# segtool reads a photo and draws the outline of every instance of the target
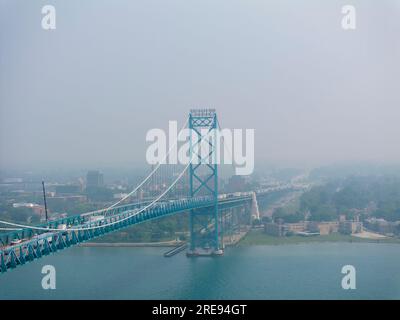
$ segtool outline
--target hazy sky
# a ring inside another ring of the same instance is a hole
[[[145,163],[146,133],[151,128],[166,128],[169,120],[183,121],[191,107],[216,107],[222,127],[255,129],[256,166],[265,163],[289,165],[318,165],[341,161],[369,161],[400,162],[400,0],[343,1],[191,0],[45,0],[0,0],[0,167],[70,166],[139,163]],[[350,31],[341,29],[341,7],[346,4],[355,5],[357,12],[357,29]],[[41,28],[41,9],[47,3],[56,7],[57,30],[46,31]]]

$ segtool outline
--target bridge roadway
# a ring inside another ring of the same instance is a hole
[[[20,230],[0,234],[0,272],[3,273],[26,263],[63,249],[133,225],[153,220],[194,209],[206,208],[214,205],[214,199],[210,197],[197,197],[172,200],[160,201],[147,208],[151,202],[145,202],[123,205],[107,210],[100,210],[71,216],[31,227],[43,228],[43,230],[25,228]],[[218,197],[218,206],[222,209],[226,209],[244,205],[252,201],[252,191],[243,193],[223,194]],[[287,186],[256,191],[257,198],[275,191],[291,188]]]

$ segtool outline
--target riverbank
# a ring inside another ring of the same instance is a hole
[[[234,246],[238,245],[242,239],[246,237],[247,233],[251,231],[251,227],[249,226],[244,226],[241,231],[231,235],[225,235],[223,239],[223,242],[225,247]]]
[[[392,238],[388,237],[382,238],[373,238],[357,237],[350,235],[345,235],[337,233],[333,233],[329,235],[311,236],[307,237],[299,236],[277,237],[266,234],[263,230],[260,229],[256,230],[252,229],[238,244],[240,246],[265,245],[273,245],[294,244],[307,243],[330,242],[343,242],[358,243],[362,242],[373,243],[400,243],[400,239]]]
[[[172,241],[152,242],[114,242],[116,243],[109,242],[105,243],[99,242],[91,242],[81,243],[80,246],[85,247],[174,247],[182,244],[185,242],[173,240]]]
[[[295,244],[306,243],[333,242],[341,242],[358,243],[362,242],[371,243],[400,243],[400,239],[382,236],[378,237],[373,234],[368,234],[366,233],[354,235],[345,235],[337,233],[333,233],[329,235],[311,236],[307,237],[301,236],[297,236],[277,237],[266,234],[262,229],[253,229],[244,231],[234,236],[224,236],[224,242],[226,246],[232,246],[273,245]],[[91,242],[81,243],[80,246],[85,247],[174,247],[183,244],[183,241],[171,240],[170,241],[150,242]]]
[[[355,237],[367,239],[375,239],[373,240],[382,239],[387,239],[388,237],[377,233],[364,230],[362,232],[354,234],[353,236]]]

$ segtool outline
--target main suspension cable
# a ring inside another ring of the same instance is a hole
[[[126,217],[122,219],[102,225],[94,226],[90,226],[82,228],[74,228],[74,227],[67,229],[63,229],[44,227],[28,226],[26,225],[13,223],[0,220],[0,222],[7,225],[14,226],[22,228],[34,230],[51,231],[58,231],[58,232],[70,230],[81,231],[97,229],[102,228],[119,223],[139,214],[145,210],[146,210],[152,206],[162,198],[178,181],[183,175],[193,161],[193,156],[188,163],[179,175],[169,187],[155,199],[146,206],[133,214]],[[197,143],[200,143],[204,137],[203,135]],[[169,151],[173,149],[174,146],[169,149]]]

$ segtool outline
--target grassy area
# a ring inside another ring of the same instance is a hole
[[[343,235],[338,233],[334,233],[329,235],[315,236],[306,237],[300,236],[278,237],[267,235],[264,231],[260,229],[255,229],[257,230],[252,230],[240,241],[239,245],[243,246],[254,245],[270,245],[293,244],[306,243],[329,242],[355,242],[390,243],[400,243],[400,239],[389,238],[385,239],[381,239],[377,240],[354,237],[350,235]]]

